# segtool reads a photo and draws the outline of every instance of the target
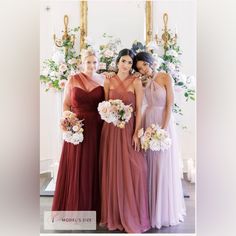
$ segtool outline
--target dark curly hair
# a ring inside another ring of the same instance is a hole
[[[137,71],[138,71],[137,66],[137,62],[140,61],[144,61],[148,63],[149,63],[150,66],[152,66],[154,62],[154,59],[150,53],[146,52],[140,52],[134,57],[133,64],[133,69]]]

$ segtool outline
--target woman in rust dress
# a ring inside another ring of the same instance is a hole
[[[136,117],[132,114],[131,118],[124,128],[119,128],[111,124],[104,122],[101,138],[100,153],[101,196],[101,226],[105,226],[110,230],[123,230],[130,233],[140,233],[148,230],[150,226],[148,211],[147,178],[147,164],[140,150],[140,145],[137,133],[141,125],[141,108],[143,92],[141,81],[137,78],[130,75],[134,56],[131,50],[127,49],[122,49],[119,54],[117,60],[118,73],[114,77],[105,80],[104,87],[106,100],[111,99],[121,99],[127,105],[131,105],[135,111]]]

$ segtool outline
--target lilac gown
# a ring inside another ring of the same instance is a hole
[[[180,157],[178,149],[177,138],[172,114],[167,129],[172,142],[171,148],[164,151],[154,151],[148,150],[145,155],[147,159],[148,167],[149,210],[151,227],[160,229],[163,226],[169,226],[176,225],[183,221],[183,217],[186,213],[182,187],[180,169],[179,165]],[[158,84],[157,82],[151,79],[147,84],[144,90],[144,99],[146,107],[144,110],[143,119],[143,125],[146,129],[151,123],[162,125],[165,117],[166,93],[166,89]]]

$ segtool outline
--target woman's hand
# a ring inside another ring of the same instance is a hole
[[[139,153],[140,149],[140,139],[139,139],[137,134],[134,134],[132,138],[132,144],[134,147],[135,151],[138,151]]]
[[[60,121],[60,127],[62,130],[63,131],[67,131],[66,127],[67,123],[64,118],[61,118]]]
[[[136,71],[133,75],[134,77],[141,78],[143,75],[141,73],[137,72]]]
[[[167,126],[165,125],[164,124],[161,128],[165,130],[167,130]]]
[[[109,79],[113,77],[113,76],[117,74],[114,72],[104,72],[101,74],[105,76],[105,78]]]

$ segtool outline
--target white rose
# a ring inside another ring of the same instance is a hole
[[[169,148],[171,145],[171,139],[169,138],[165,138],[162,142],[161,140],[161,144],[160,144],[162,152],[163,151],[169,149]]]
[[[106,121],[108,123],[112,123],[117,124],[118,120],[118,116],[116,114],[110,113],[107,118]]]
[[[100,103],[99,103],[98,107],[98,111],[101,112],[106,113],[110,111],[111,105],[108,101],[104,101]]]
[[[72,137],[72,132],[70,131],[66,131],[68,132],[64,132],[63,135],[63,139],[68,142],[70,142]]]
[[[73,134],[73,135],[71,139],[71,142],[76,145],[82,142],[84,138],[82,133],[77,133]]]
[[[77,132],[79,129],[80,128],[76,125],[72,127],[72,130],[75,132]]]
[[[77,63],[77,59],[73,58],[71,59],[70,60],[69,58],[68,63],[72,65],[72,64],[76,64]]]
[[[49,75],[51,76],[49,77],[57,77],[57,72],[53,71],[52,72],[51,71]]]
[[[65,62],[65,57],[63,53],[57,50],[53,55],[52,58],[52,60],[56,62],[56,64],[60,64]]]
[[[153,151],[160,151],[161,149],[160,142],[159,142],[156,140],[151,140],[149,144],[150,145],[150,149]]]
[[[42,72],[42,75],[47,76],[48,76],[49,72],[49,68],[44,68]]]
[[[61,64],[59,67],[59,72],[63,73],[64,72],[67,70],[67,65],[65,64]]]

